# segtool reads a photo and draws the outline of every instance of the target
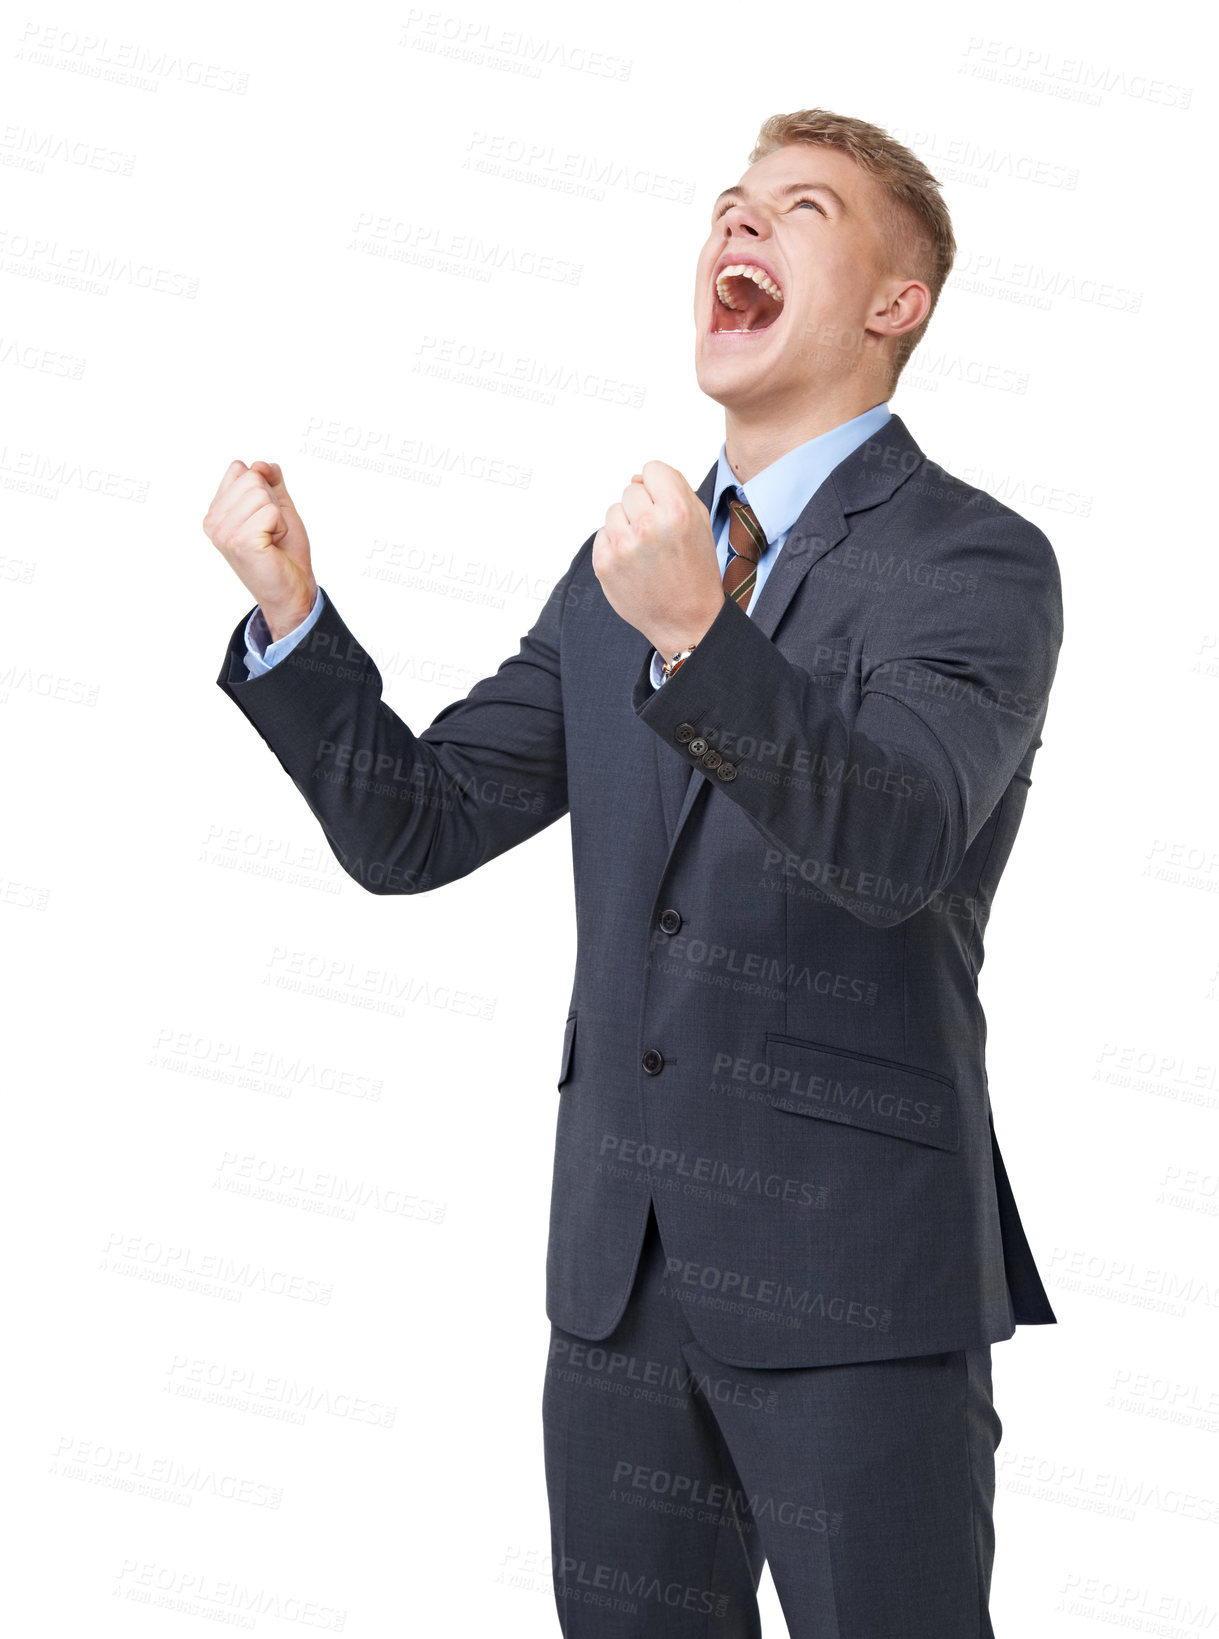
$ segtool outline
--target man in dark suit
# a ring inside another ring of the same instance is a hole
[[[1052,546],[1033,524],[929,461],[886,402],[953,262],[952,228],[933,177],[876,126],[815,110],[768,120],[741,181],[717,201],[695,279],[698,384],[726,408],[726,443],[697,492],[661,461],[646,462],[577,553],[517,652],[416,736],[381,699],[381,676],[313,577],[306,534],[274,464],[231,465],[203,525],[260,605],[235,629],[219,680],[297,784],[344,868],[374,894],[438,889],[570,813],[578,929],[577,963],[562,1048],[547,1286],[552,1343],[542,1404],[557,1609],[566,1635],[756,1635],[758,1577],[768,1561],[791,1634],[826,1639],[973,1639],[987,1634],[997,1417],[991,1401],[990,1346],[1022,1324],[1053,1322],[993,1134],[977,985],[985,923],[1023,811],[1062,636],[1060,581]]]

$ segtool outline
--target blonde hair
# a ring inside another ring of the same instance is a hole
[[[769,117],[762,126],[748,163],[752,164],[779,148],[796,142],[832,148],[847,154],[866,173],[881,185],[887,204],[882,230],[893,273],[922,280],[930,291],[930,309],[921,324],[897,339],[888,390],[891,394],[904,367],[925,332],[955,258],[956,246],[949,213],[937,180],[910,150],[873,124],[818,108]]]

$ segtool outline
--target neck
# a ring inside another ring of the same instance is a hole
[[[821,396],[813,403],[806,401],[788,411],[775,412],[774,408],[758,411],[725,409],[725,453],[736,482],[745,483],[781,457],[806,442],[828,432],[885,401],[884,395],[877,397],[875,387],[861,391],[856,384],[843,384],[836,390]]]

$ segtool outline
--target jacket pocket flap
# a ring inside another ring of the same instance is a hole
[[[959,1148],[958,1110],[954,1085],[948,1078],[880,1059],[849,1053],[797,1038],[766,1033],[767,1101],[777,1108],[950,1151]]]
[[[562,1053],[560,1074],[557,1086],[561,1088],[569,1077],[571,1068],[577,1014],[574,1012],[568,1016],[565,1024]]]

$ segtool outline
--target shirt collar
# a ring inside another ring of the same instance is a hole
[[[760,471],[744,485],[737,486],[726,456],[726,444],[721,445],[710,514],[714,525],[723,492],[739,486],[771,544],[788,531],[833,469],[892,416],[887,401],[794,448]]]

